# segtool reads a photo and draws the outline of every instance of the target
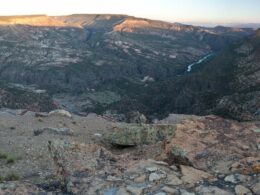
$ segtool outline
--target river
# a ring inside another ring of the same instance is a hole
[[[193,66],[197,65],[205,61],[213,55],[213,53],[210,53],[208,54],[202,58],[195,62],[189,65],[188,64],[187,72],[191,72]]]

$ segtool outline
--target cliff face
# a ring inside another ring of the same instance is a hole
[[[243,119],[260,119],[260,41],[259,30],[254,35],[246,40],[241,44],[236,47],[232,50],[234,56],[233,65],[233,77],[229,83],[229,88],[231,92],[223,97],[219,100],[217,106],[217,110],[221,113],[225,113],[236,118]]]
[[[121,112],[139,111],[153,117],[165,115],[171,112],[204,114],[212,111],[216,104],[216,97],[226,96],[227,86],[220,81],[226,79],[223,75],[233,62],[232,57],[227,53],[222,52],[228,45],[236,43],[252,33],[252,29],[240,29],[220,27],[212,28],[204,28],[187,25],[142,19],[123,15],[73,15],[55,17],[45,16],[30,16],[0,17],[0,78],[6,82],[26,85],[35,85],[39,88],[46,90],[61,106],[76,112],[82,111],[103,113],[108,110],[114,110]],[[189,75],[186,71],[188,65],[212,52],[217,55],[214,61],[199,71],[195,69]],[[240,82],[246,82],[247,78],[239,76]],[[209,72],[213,68],[214,74]]]

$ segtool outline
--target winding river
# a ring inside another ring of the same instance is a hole
[[[214,53],[210,53],[208,54],[202,58],[195,62],[189,65],[188,64],[187,72],[191,72],[193,66],[197,65],[205,61],[210,58],[213,54]]]

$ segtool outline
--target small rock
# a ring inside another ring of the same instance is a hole
[[[94,136],[98,137],[102,137],[102,134],[98,133],[95,133]]]
[[[156,173],[154,172],[150,174],[149,177],[149,181],[151,182],[160,180],[165,178],[168,176],[164,173]]]
[[[250,147],[246,145],[243,145],[240,147],[244,150],[249,150],[250,148]]]
[[[247,188],[241,185],[237,185],[235,188],[236,195],[247,195],[252,194],[251,191]]]
[[[131,186],[127,186],[126,189],[127,191],[135,195],[140,195],[144,192],[143,191],[144,188],[137,187]]]
[[[178,169],[175,165],[171,165],[170,168],[170,169],[174,171],[178,171]]]
[[[180,192],[181,195],[195,195],[195,193],[192,193],[187,191],[183,189],[181,189]]]
[[[253,129],[251,130],[256,133],[260,133],[260,129],[258,128]]]
[[[146,175],[142,175],[134,179],[134,182],[139,183],[144,183],[146,179]]]
[[[158,192],[160,193],[153,194],[156,195],[167,195],[163,192]]]
[[[244,175],[238,174],[234,174],[236,175],[230,175],[226,176],[224,180],[227,182],[230,182],[235,184],[241,182],[245,182],[246,181],[248,177]]]
[[[107,181],[115,182],[122,181],[122,179],[117,177],[111,176],[111,175],[107,177]]]
[[[165,186],[161,189],[161,190],[169,194],[173,195],[178,194],[178,190],[176,190],[176,189]]]
[[[168,166],[170,165],[166,162],[162,161],[153,161],[155,160],[151,161],[155,164],[164,166]]]
[[[251,187],[252,191],[256,194],[260,194],[260,183],[257,183]]]
[[[122,187],[122,188],[119,189],[116,193],[116,195],[128,195],[129,194],[126,190],[126,189]]]
[[[219,173],[218,178],[222,179],[226,176],[224,174],[220,174]]]
[[[134,174],[128,177],[132,180],[133,180],[138,177],[139,177],[139,174]]]
[[[176,176],[172,174],[170,176],[169,174],[167,178],[169,182],[166,184],[170,186],[174,186],[181,185],[183,183],[182,180],[181,180]]]
[[[145,171],[151,172],[155,172],[159,169],[156,167],[149,167],[145,169],[147,170]]]
[[[234,175],[228,175],[230,176],[226,176],[224,180],[227,182],[236,183],[238,182],[235,177]]]

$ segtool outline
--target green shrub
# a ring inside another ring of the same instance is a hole
[[[15,162],[15,158],[10,156],[8,156],[6,160],[7,160],[7,164],[13,164]]]
[[[177,156],[181,157],[185,157],[187,153],[184,149],[174,146],[171,151],[173,155],[177,157]]]
[[[18,158],[5,153],[0,151],[0,159],[6,160],[6,163],[9,164],[15,163],[15,160],[18,159]]]
[[[8,155],[0,151],[0,159],[7,159],[8,157]]]
[[[0,183],[3,182],[4,179],[1,175],[0,178]]]
[[[4,179],[6,181],[16,181],[20,179],[19,175],[18,175],[14,173],[11,173],[7,175]]]
[[[6,181],[16,181],[20,179],[19,175],[18,175],[14,173],[11,173],[5,176],[5,177],[0,175],[0,183]]]

